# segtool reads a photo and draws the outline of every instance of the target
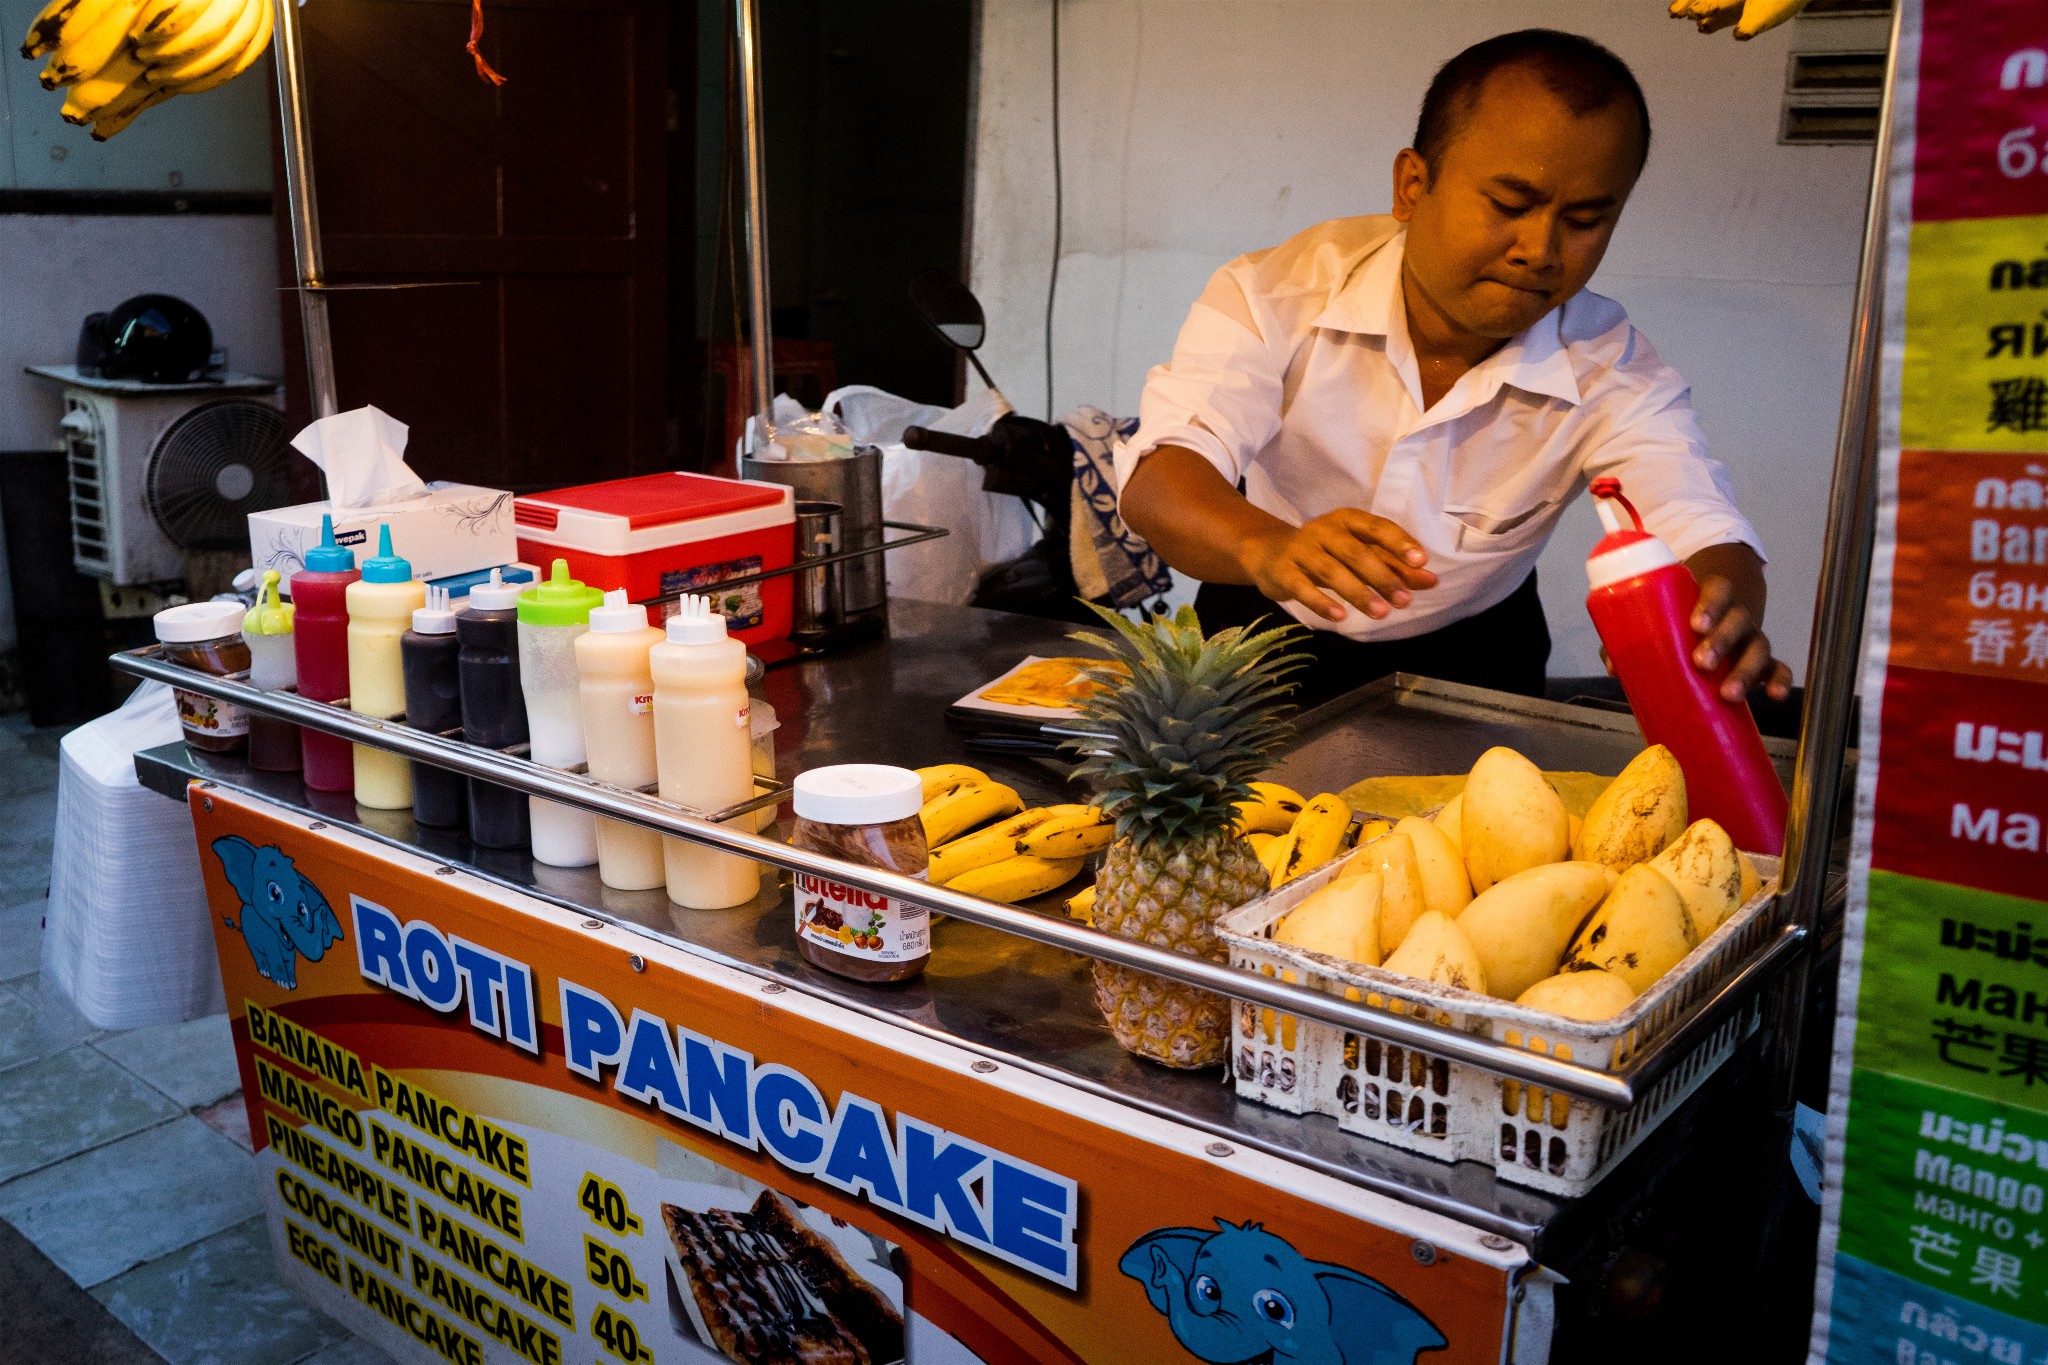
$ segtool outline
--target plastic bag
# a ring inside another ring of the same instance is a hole
[[[61,992],[92,1025],[111,1030],[168,1024],[223,1011],[225,1004],[195,834],[186,806],[139,785],[132,760],[138,751],[180,740],[181,734],[169,686],[147,681],[120,708],[66,735],[61,744],[57,821],[43,949],[43,986]]]
[[[972,597],[980,575],[989,568],[1025,553],[1040,537],[1026,504],[1012,495],[983,493],[981,468],[968,459],[910,449],[902,444],[902,433],[910,425],[966,436],[981,436],[1010,408],[985,389],[954,410],[917,403],[864,384],[839,388],[826,398],[825,410],[837,413],[854,439],[883,449],[882,492],[885,519],[947,527],[948,537],[888,553],[886,559],[889,595],[964,606]]]

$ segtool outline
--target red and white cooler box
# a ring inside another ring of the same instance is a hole
[[[751,646],[786,639],[792,628],[793,580],[788,574],[723,592],[717,586],[724,580],[793,565],[795,553],[794,491],[783,484],[668,472],[517,497],[514,512],[521,557],[543,565],[564,558],[573,577],[600,589],[623,587],[635,602],[684,593],[710,595],[715,609],[727,618],[729,632]]]

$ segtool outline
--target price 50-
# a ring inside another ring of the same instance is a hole
[[[2000,138],[1997,148],[1997,157],[2000,170],[2007,178],[2021,179],[2039,170],[2048,174],[2048,146],[2037,147],[2035,140],[2038,128],[2031,126],[2013,129]]]

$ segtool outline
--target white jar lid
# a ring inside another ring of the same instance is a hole
[[[248,607],[238,600],[188,603],[160,610],[153,618],[156,636],[161,643],[197,643],[232,635],[239,638]]]
[[[922,781],[916,772],[899,767],[871,764],[844,764],[811,769],[798,775],[794,783],[794,811],[799,818],[836,825],[864,825],[888,823],[918,815],[922,805]]]

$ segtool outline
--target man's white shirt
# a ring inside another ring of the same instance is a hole
[[[1244,491],[1252,504],[1295,526],[1337,508],[1360,508],[1399,524],[1426,548],[1439,584],[1377,622],[1356,609],[1333,625],[1293,602],[1282,604],[1298,622],[1360,639],[1395,640],[1423,634],[1499,603],[1526,579],[1566,507],[1595,476],[1616,475],[1649,528],[1682,559],[1714,544],[1740,542],[1763,554],[1758,534],[1737,509],[1726,469],[1710,457],[1683,378],[1665,364],[1615,301],[1583,290],[1468,372],[1426,413],[1400,285],[1406,230],[1388,216],[1336,219],[1222,266],[1191,310],[1170,360],[1147,375],[1137,432],[1115,455],[1119,492],[1144,456],[1167,443],[1193,450]]]

